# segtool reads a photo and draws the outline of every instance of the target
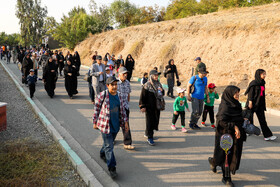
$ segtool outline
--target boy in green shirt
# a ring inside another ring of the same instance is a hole
[[[214,114],[214,105],[215,99],[219,99],[219,96],[215,90],[216,87],[214,83],[210,83],[208,86],[209,91],[209,95],[210,103],[207,103],[207,99],[205,94],[204,99],[205,102],[201,125],[206,126],[205,123],[207,116],[208,111],[209,113],[211,125],[211,128],[215,128],[214,121],[215,123]]]
[[[186,133],[187,131],[187,129],[185,127],[185,107],[186,107],[188,112],[190,112],[188,108],[188,105],[187,100],[185,96],[185,89],[181,89],[181,88],[176,92],[178,92],[178,96],[175,100],[174,104],[173,105],[174,112],[172,122],[171,128],[172,130],[176,130],[176,129],[175,125],[177,120],[180,114],[181,117],[181,120],[182,132]]]

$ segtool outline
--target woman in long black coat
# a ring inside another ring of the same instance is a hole
[[[22,79],[22,83],[27,84],[27,76],[29,75],[30,69],[33,69],[33,63],[30,57],[30,53],[29,53],[23,58],[22,65],[22,75],[23,73]]]
[[[154,140],[153,138],[154,130],[158,130],[159,123],[160,117],[160,110],[157,109],[156,96],[159,97],[163,97],[164,95],[164,89],[163,89],[161,84],[158,80],[158,76],[159,74],[156,70],[152,70],[150,73],[149,82],[145,83],[142,89],[139,102],[139,106],[141,110],[141,112],[145,112],[146,118],[146,125],[145,136],[148,137],[148,141],[149,145],[154,145]]]
[[[129,54],[126,59],[125,64],[125,66],[128,72],[127,79],[129,82],[130,80],[131,79],[135,64],[135,62],[131,55],[132,54]]]
[[[42,77],[44,84],[45,90],[46,90],[48,95],[49,95],[52,99],[55,93],[54,92],[54,91],[56,87],[57,75],[58,77],[57,68],[57,63],[56,65],[52,58],[49,58],[47,61],[47,63],[43,69],[43,79]]]
[[[174,65],[174,60],[172,59],[170,59],[167,66],[165,68],[165,73],[164,71],[165,76],[167,79],[168,89],[167,96],[171,96],[169,97],[174,98],[173,92],[173,88],[175,83],[175,77],[176,75],[176,79],[179,81],[178,71],[177,70],[176,65]]]
[[[74,84],[76,79],[77,79],[76,71],[77,71],[74,65],[73,66],[70,60],[67,60],[67,62],[65,66],[64,67],[65,83],[65,87],[68,94],[71,99],[73,99],[73,93],[74,95],[76,91],[75,86]]]
[[[249,119],[252,124],[254,123],[253,120],[253,114],[256,113],[263,133],[264,139],[264,140],[268,141],[269,140],[275,140],[277,137],[273,135],[270,129],[267,124],[265,116],[266,107],[265,92],[265,80],[266,74],[265,70],[261,69],[257,69],[255,73],[255,80],[251,81],[251,82],[244,95],[248,95],[246,106],[247,110],[248,108],[251,114]]]
[[[79,54],[77,51],[75,51],[73,57],[74,65],[76,66],[77,72],[77,76],[81,75],[80,74],[79,72],[80,70],[81,62]]]
[[[235,86],[228,86],[224,91],[221,102],[219,106],[219,110],[217,116],[215,141],[215,145],[214,154],[213,158],[209,157],[209,161],[212,171],[216,173],[216,166],[220,166],[222,168],[223,174],[222,182],[229,186],[233,186],[230,175],[226,178],[225,171],[225,152],[220,146],[220,140],[223,134],[230,134],[233,139],[233,147],[229,150],[228,161],[230,171],[233,175],[239,169],[242,152],[243,145],[243,141],[246,141],[246,134],[242,126],[244,120],[242,114],[242,109],[241,105],[238,100],[239,100],[239,95],[240,89]]]

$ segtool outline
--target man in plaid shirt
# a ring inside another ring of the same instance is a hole
[[[98,96],[97,101],[95,104],[95,109],[93,119],[94,128],[98,128],[101,132],[103,140],[103,145],[100,151],[100,156],[107,164],[109,172],[112,178],[117,177],[116,168],[116,161],[113,150],[114,148],[114,141],[120,128],[120,127],[124,128],[128,131],[128,121],[125,109],[124,102],[125,102],[121,94],[117,92],[117,84],[118,80],[114,77],[110,77],[106,80],[106,84],[108,89],[102,92]]]
[[[118,87],[118,91],[121,95],[125,102],[124,105],[128,120],[129,122],[129,106],[130,96],[131,90],[130,83],[127,79],[127,74],[128,72],[126,68],[124,67],[120,67],[119,70],[119,76]],[[125,128],[122,128],[124,139],[124,149],[131,150],[135,149],[136,148],[132,145],[132,141],[130,129],[128,126],[128,130],[125,130]],[[128,124],[129,126],[129,123]]]

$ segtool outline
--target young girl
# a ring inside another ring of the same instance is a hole
[[[185,96],[185,89],[178,89],[178,96],[175,100],[174,104],[173,105],[174,112],[172,122],[171,128],[172,130],[176,130],[176,129],[175,125],[177,120],[180,114],[181,118],[181,123],[182,129],[181,131],[185,133],[187,132],[187,129],[185,127],[185,107],[186,107],[188,112],[190,112],[188,107],[187,100]]]
[[[145,83],[148,82],[148,74],[149,73],[145,72],[142,79],[141,80],[141,84],[143,87]]]
[[[214,83],[210,83],[208,86],[209,92],[208,96],[209,94],[210,103],[207,103],[207,98],[205,93],[204,100],[205,104],[204,107],[202,119],[202,121],[201,125],[206,126],[205,123],[205,122],[207,118],[207,113],[209,113],[211,125],[211,128],[215,128],[214,121],[215,123],[214,116],[214,105],[215,99],[219,99],[219,96],[215,90],[216,87]]]

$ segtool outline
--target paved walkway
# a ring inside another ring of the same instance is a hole
[[[123,150],[122,137],[121,131],[117,137],[117,142],[115,146],[115,153],[117,161],[117,170],[119,177],[114,181],[121,186],[129,187],[134,186],[223,186],[221,182],[221,170],[218,170],[218,175],[210,172],[207,158],[213,154],[214,137],[214,133],[213,129],[206,127],[196,131],[192,130],[185,134],[178,130],[172,131],[170,127],[172,116],[172,106],[174,99],[166,98],[167,107],[165,111],[161,113],[160,130],[154,134],[158,138],[154,147],[148,145],[144,137],[145,121],[144,114],[139,112],[138,104],[141,87],[138,82],[132,82],[130,125],[132,132],[133,143],[137,149],[133,151]],[[46,108],[76,140],[99,165],[107,172],[106,164],[99,157],[99,151],[102,144],[102,140],[99,131],[93,130],[92,125],[93,106],[90,102],[88,94],[88,85],[80,75],[78,88],[79,94],[72,100],[70,100],[64,87],[64,79],[61,77],[58,79],[55,98],[51,99],[48,97],[41,81],[37,85],[35,96]],[[280,148],[279,139],[273,142],[265,142],[262,136],[250,136],[244,146],[240,170],[233,176],[233,180],[237,186],[280,186]],[[267,115],[268,123],[275,135],[280,136],[280,126],[278,122],[280,117]],[[88,163],[88,167],[96,176],[99,181],[105,186],[112,186],[111,180],[108,175],[99,176],[94,166]],[[20,72],[15,64],[9,64],[8,66],[20,79]],[[190,113],[186,113],[186,123],[189,119]],[[85,73],[86,69],[83,69],[81,75]],[[180,127],[178,120],[177,127]]]

